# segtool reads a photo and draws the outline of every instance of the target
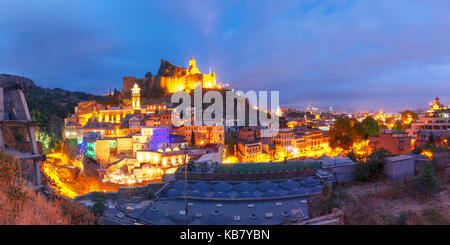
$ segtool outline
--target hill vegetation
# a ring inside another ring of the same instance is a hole
[[[47,197],[40,193],[32,190],[25,186],[24,182],[21,181],[21,162],[14,157],[4,152],[0,152],[0,225],[51,225],[64,224],[68,225],[73,224],[94,224],[95,218],[91,211],[79,204],[67,199],[52,197]]]
[[[62,128],[64,125],[64,118],[68,116],[69,114],[74,113],[74,109],[78,102],[86,100],[95,100],[101,103],[105,103],[108,101],[108,97],[95,95],[82,92],[73,92],[62,89],[56,88],[55,89],[43,88],[32,83],[29,87],[25,94],[30,114],[33,120],[35,120],[38,127],[37,132],[37,140],[42,143],[44,153],[47,152],[61,144],[62,136]]]

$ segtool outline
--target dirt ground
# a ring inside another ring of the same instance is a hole
[[[333,204],[344,211],[345,215],[344,223],[349,225],[378,224],[396,225],[399,224],[432,224],[436,225],[441,224],[450,224],[450,174],[442,172],[437,174],[439,181],[439,185],[436,191],[428,195],[417,190],[412,182],[408,183],[397,183],[385,180],[373,183],[361,182],[355,182],[342,186],[336,188],[333,195],[324,196],[313,198],[310,206],[312,217],[316,216],[323,215],[323,210]]]

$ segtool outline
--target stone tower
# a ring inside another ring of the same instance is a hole
[[[139,110],[141,109],[140,98],[140,93],[141,89],[139,87],[137,83],[136,82],[131,90],[132,92],[132,106],[133,110]]]

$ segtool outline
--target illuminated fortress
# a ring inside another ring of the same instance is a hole
[[[189,67],[177,69],[177,74],[170,75],[171,71],[167,67],[163,72],[168,76],[162,76],[160,80],[160,84],[161,88],[166,89],[167,92],[172,93],[185,90],[189,91],[200,85],[204,88],[212,88],[216,87],[215,73],[207,74],[201,74],[196,65],[196,61],[193,56],[189,61]]]
[[[192,57],[189,61],[189,67],[185,68],[176,66],[165,60],[161,60],[161,64],[158,72],[156,76],[150,74],[143,78],[137,79],[134,77],[123,77],[123,85],[122,92],[130,92],[132,89],[135,82],[140,80],[142,86],[153,87],[157,85],[167,93],[174,93],[182,90],[189,92],[200,85],[204,88],[217,88],[215,73],[203,74],[200,72],[196,65],[196,60]]]

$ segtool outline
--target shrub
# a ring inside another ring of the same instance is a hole
[[[155,197],[155,195],[153,191],[149,190],[147,194],[147,198],[150,199],[156,198]]]
[[[0,183],[8,184],[12,184],[13,183],[19,178],[20,178],[21,170],[20,161],[16,158],[7,153],[3,152],[0,152]]]
[[[314,217],[329,214],[333,208],[339,208],[340,206],[340,201],[344,199],[346,196],[345,192],[338,188],[332,191],[330,189],[327,185],[324,185],[324,186],[321,193],[313,197],[309,200],[310,204],[309,206],[310,208],[310,216]]]
[[[418,189],[427,193],[428,193],[433,190],[437,187],[438,182],[435,176],[433,168],[430,164],[424,164],[421,172],[415,177],[415,182],[414,180],[415,185]]]
[[[445,218],[436,208],[427,208],[422,211],[422,215],[426,221],[430,223],[432,225],[449,225],[450,223],[450,221]]]
[[[62,199],[56,200],[57,205],[62,214],[63,215],[68,218],[68,223],[77,225],[84,224],[93,224],[95,219],[93,213],[82,205],[69,199],[64,198]]]

